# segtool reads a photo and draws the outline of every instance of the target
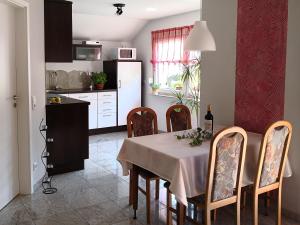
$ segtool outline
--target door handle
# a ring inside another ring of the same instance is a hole
[[[16,95],[15,94],[12,98],[14,102],[13,106],[16,108],[17,106],[17,102],[19,98],[20,100],[20,97]]]
[[[14,95],[13,98],[14,101],[18,101],[16,100],[20,99],[20,97],[16,95]]]
[[[121,88],[121,80],[119,80],[119,87],[117,88]]]

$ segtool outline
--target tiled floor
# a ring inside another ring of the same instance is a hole
[[[51,195],[44,195],[39,189],[35,194],[27,196],[19,196],[12,201],[9,205],[0,211],[0,225],[87,225],[126,225],[131,224],[139,225],[146,224],[145,207],[145,198],[141,193],[139,196],[139,209],[137,213],[138,219],[133,221],[132,216],[133,214],[131,209],[128,205],[128,177],[123,177],[121,168],[116,158],[126,133],[125,132],[101,135],[90,137],[90,159],[86,161],[85,170],[57,176],[54,179],[54,186],[58,188],[58,193]],[[153,201],[152,206],[152,224],[165,224],[165,189],[161,188],[160,203]],[[218,211],[217,225],[233,225],[235,216],[233,206]],[[242,225],[251,225],[251,208],[250,206],[242,212]],[[269,217],[260,214],[260,225],[266,225],[275,224],[274,213],[271,212]],[[295,225],[298,223],[283,218],[283,225]]]

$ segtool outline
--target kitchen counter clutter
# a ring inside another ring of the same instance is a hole
[[[84,160],[89,158],[89,133],[88,122],[89,102],[65,97],[58,96],[56,97],[61,97],[61,103],[52,104],[47,101],[46,108],[46,116],[47,132],[46,136],[47,144],[47,150],[49,154],[47,160],[47,171],[50,176],[53,175],[72,171],[84,169]]]
[[[83,104],[90,105],[90,103],[86,101],[76,99],[65,97],[58,95],[50,95],[52,96],[48,96],[47,99],[48,99],[46,104],[46,108],[50,106],[52,107],[56,107],[62,105],[79,104]],[[61,101],[60,103],[51,103],[49,99],[53,97],[58,97],[62,100]]]

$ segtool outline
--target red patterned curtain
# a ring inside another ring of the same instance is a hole
[[[155,31],[152,32],[152,58],[151,62],[153,65],[154,72],[158,64],[171,64],[169,63],[177,64],[182,63],[186,64],[190,62],[190,58],[189,53],[184,51],[184,47],[183,45],[185,40],[188,36],[193,26],[186,26],[182,27],[179,27],[161,30]]]

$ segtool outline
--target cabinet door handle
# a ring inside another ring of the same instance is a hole
[[[113,115],[103,115],[103,117],[111,117]]]
[[[119,80],[119,88],[121,88],[121,80]]]
[[[112,111],[112,109],[103,109],[103,111]]]
[[[53,143],[54,141],[54,139],[52,138],[47,138],[47,142],[49,143]]]
[[[83,98],[88,98],[88,96],[79,96],[78,98],[82,99]]]
[[[112,102],[103,102],[103,104],[112,104]]]

